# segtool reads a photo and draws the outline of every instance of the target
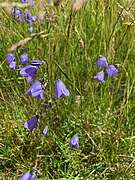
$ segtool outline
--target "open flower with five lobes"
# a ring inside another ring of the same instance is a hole
[[[77,135],[75,135],[70,139],[69,144],[70,146],[74,146],[76,148],[80,147],[79,146],[79,139]]]
[[[70,94],[64,83],[60,80],[57,80],[55,84],[55,93],[54,91],[55,97],[61,98],[60,97],[64,95],[66,96],[70,96]]]
[[[36,80],[25,93],[26,94],[28,94],[30,96],[34,96],[38,98],[39,99],[43,99],[43,97],[44,91],[43,91],[41,82],[38,80]]]
[[[102,67],[102,68],[107,66],[107,62],[106,57],[105,57],[101,55],[99,55],[99,57],[96,62],[96,66],[98,66]]]
[[[107,73],[109,77],[116,76],[117,76],[118,71],[115,67],[115,66],[111,64],[112,65],[108,65],[106,72]]]
[[[36,66],[28,65],[24,67],[19,69],[20,71],[20,75],[23,76],[27,76],[28,78],[28,83],[30,83],[33,79],[33,78],[36,73],[38,69],[38,67]]]
[[[96,76],[94,76],[94,80],[96,80],[100,83],[104,83],[104,73],[105,72],[102,71],[98,72]]]
[[[28,62],[28,54],[24,52],[21,56],[20,54],[20,64],[24,64],[24,63]]]
[[[8,54],[5,56],[8,62],[8,66],[13,69],[16,69],[16,64],[14,54]]]
[[[31,133],[36,126],[37,126],[38,122],[39,115],[35,115],[37,116],[34,116],[24,122],[24,127],[30,129]]]

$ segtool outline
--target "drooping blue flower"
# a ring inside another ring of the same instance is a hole
[[[11,11],[11,15],[14,16],[15,16],[15,8],[12,8]]]
[[[21,12],[20,8],[16,8],[15,10],[15,14],[17,18],[20,18],[21,16]]]
[[[21,17],[21,13],[20,8],[15,8],[15,14],[17,18]]]
[[[26,172],[26,173],[22,175],[19,179],[20,180],[35,180],[31,177],[33,176],[28,172]]]
[[[32,22],[35,22],[37,20],[37,16],[32,16],[30,12],[28,11],[27,13],[23,13],[24,20],[29,24]]]
[[[29,33],[31,34],[33,31],[33,27],[29,27],[31,28],[28,28]]]
[[[21,15],[21,13],[20,8],[12,8],[11,11],[11,15],[13,16],[20,17]]]
[[[20,57],[20,63],[23,64],[27,62],[28,62],[28,54],[24,52]]]
[[[109,77],[116,76],[117,76],[118,71],[115,67],[115,66],[111,64],[112,65],[108,65],[106,72],[107,73]]]
[[[20,8],[14,8],[14,6],[11,10],[11,15],[15,17],[18,22],[22,21],[22,17]]]
[[[38,80],[36,80],[25,93],[26,94],[28,94],[30,96],[34,96],[38,98],[39,100],[40,98],[43,99],[43,97],[44,91],[43,91],[41,82]]]
[[[25,14],[24,19],[28,24],[31,22],[31,14],[28,10],[27,14]]]
[[[27,1],[25,0],[20,0],[21,3],[25,3]]]
[[[79,146],[79,139],[77,135],[75,135],[70,139],[69,144],[70,146],[74,146],[76,148],[80,147]]]
[[[42,133],[44,134],[42,135],[46,135],[48,131],[48,126],[46,126],[43,131]]]
[[[31,21],[34,22],[37,20],[37,16],[31,16]]]
[[[15,60],[15,58],[14,54],[8,54],[5,56],[8,61],[8,63],[10,63]]]
[[[13,69],[16,69],[16,64],[14,54],[8,54],[5,56],[8,61],[8,66]]]
[[[33,167],[32,170],[34,171],[30,174],[31,173],[27,172],[20,177],[19,180],[35,180],[38,173],[39,175],[40,173],[40,171],[35,168],[37,167]]]
[[[22,17],[25,19],[29,11],[27,8],[24,8],[23,10]]]
[[[27,21],[28,25],[31,21],[31,15],[30,11],[26,8],[25,8],[22,14],[22,16],[26,23]]]
[[[13,61],[9,64],[7,65],[12,69],[16,69],[16,63],[17,62]]]
[[[106,57],[105,57],[101,55],[99,55],[99,57],[96,62],[96,66],[99,66],[103,68],[107,66],[107,62]]]
[[[66,96],[70,96],[70,94],[64,83],[60,80],[57,80],[55,84],[55,93],[54,91],[55,97],[61,98],[60,97],[64,95]]]
[[[30,83],[33,79],[33,78],[36,73],[38,69],[38,67],[36,66],[28,65],[24,67],[19,69],[20,71],[20,75],[23,76],[27,76],[28,78],[28,83]]]
[[[39,60],[32,60],[30,63],[30,65],[34,66],[38,66],[44,63],[43,61]]]
[[[94,80],[96,80],[100,83],[104,83],[104,73],[105,72],[102,71],[98,72],[96,76],[94,76]]]
[[[32,117],[29,119],[25,121],[24,126],[26,128],[30,129],[31,133],[36,126],[37,126],[38,122],[39,115],[35,115],[37,116]]]

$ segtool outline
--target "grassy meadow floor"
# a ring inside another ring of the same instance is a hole
[[[47,19],[50,15],[50,6],[45,3],[44,20],[39,23],[38,21],[29,25],[24,22],[19,23],[7,12],[7,8],[0,8],[0,165],[0,180],[16,180],[24,173],[31,170],[34,165],[40,172],[36,180],[50,180],[48,179],[63,180],[131,180],[135,179],[135,24],[134,20],[135,16],[135,5],[134,1],[123,0],[116,0],[100,1],[97,0],[93,1],[88,1],[87,5],[80,8],[75,14],[71,9],[70,1],[63,1],[60,6],[55,8],[55,20],[51,24]],[[21,77],[18,72],[8,67],[5,55],[9,53],[14,53],[16,58],[17,67],[21,67],[19,61],[19,57],[23,52],[22,46],[29,57],[29,61],[33,59],[39,59],[45,61],[44,65],[40,66],[34,79],[41,79],[46,72],[45,80],[47,83],[44,94],[44,100],[39,102],[37,98],[24,94],[29,87],[26,77]],[[118,76],[109,78],[105,74],[105,82],[100,84],[92,78],[102,69],[94,65],[96,60],[100,54],[106,57],[109,64],[114,64],[119,71]],[[69,90],[71,95],[68,97],[63,97],[58,99],[54,98],[54,84],[57,79],[61,79]],[[29,130],[24,128],[22,122],[37,114],[39,110],[43,113],[36,128],[30,134]],[[38,34],[29,42],[11,52],[6,51],[14,44],[25,38],[30,36],[27,29],[30,26],[34,26],[34,33]],[[68,145],[69,140],[74,134],[78,135],[80,144],[79,148],[73,148]],[[42,134],[42,130],[47,124],[49,129],[45,137]],[[52,98],[52,108],[46,112],[47,103]],[[35,5],[34,9],[30,9],[33,14],[38,13]],[[42,35],[38,35],[42,31],[44,31]]]

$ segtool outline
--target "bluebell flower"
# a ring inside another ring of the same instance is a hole
[[[16,63],[17,62],[13,61],[9,64],[7,65],[12,69],[16,69]]]
[[[24,20],[29,24],[31,21],[31,13],[28,11],[26,15],[24,16]]]
[[[26,18],[27,15],[29,11],[26,7],[25,9],[24,7],[22,15],[24,19],[25,18]]]
[[[26,23],[27,22],[29,25],[31,22],[35,22],[37,20],[37,16],[32,16],[30,12],[27,8],[25,8],[22,14],[22,16]]]
[[[30,11],[26,8],[24,8],[24,10],[22,14],[22,16],[26,23],[27,21],[28,25],[31,21],[31,15]]]
[[[28,54],[24,52],[20,57],[20,63],[23,64],[27,62],[28,62]]]
[[[20,8],[12,8],[11,10],[11,14],[13,17],[14,15],[16,19],[19,23],[22,19],[22,17]]]
[[[36,80],[30,87],[26,92],[25,94],[28,94],[30,96],[34,96],[38,98],[39,100],[40,98],[43,99],[43,97],[44,91],[43,91],[41,82],[38,80]]]
[[[55,84],[55,93],[54,91],[55,97],[61,98],[60,97],[64,95],[66,96],[70,96],[70,94],[64,83],[60,80],[57,80]]]
[[[10,63],[15,60],[15,58],[14,54],[8,54],[5,56],[8,61],[8,63]]]
[[[21,3],[25,3],[27,1],[25,0],[20,0]]]
[[[33,167],[32,170],[34,171],[30,174],[31,173],[27,172],[20,177],[19,180],[35,180],[36,179],[36,175],[40,173],[40,171],[35,168],[37,167]]]
[[[96,76],[94,76],[94,80],[96,80],[100,83],[104,83],[104,73],[105,72],[102,71],[98,72]]]
[[[12,8],[11,11],[11,15],[14,16],[15,16],[15,8]]]
[[[16,64],[14,54],[8,54],[5,56],[8,61],[8,66],[13,69],[16,69]]]
[[[74,146],[76,148],[80,147],[79,146],[79,139],[77,135],[75,135],[70,139],[69,144],[70,146]]]
[[[22,175],[19,179],[20,180],[35,180],[31,177],[33,176],[28,172],[26,172],[26,173]]]
[[[107,66],[107,62],[106,57],[105,57],[101,55],[99,55],[99,57],[96,62],[96,66],[98,66],[102,67],[102,68]]]
[[[34,66],[38,66],[44,63],[43,61],[39,60],[32,60],[30,63],[30,65]]]
[[[46,126],[43,131],[42,133],[44,134],[42,135],[46,135],[48,131],[48,126]]]
[[[37,20],[37,16],[31,16],[31,21],[34,22]]]
[[[24,127],[30,129],[31,133],[36,126],[37,126],[38,122],[39,115],[35,115],[37,116],[32,117],[26,121],[25,120]]]
[[[20,8],[12,8],[11,11],[11,15],[13,16],[20,17],[21,15],[21,13]]]
[[[28,78],[28,83],[30,83],[33,79],[33,78],[36,73],[38,69],[38,67],[36,66],[28,65],[24,67],[19,69],[20,71],[20,75],[23,76],[27,76]]]
[[[111,64],[112,65],[108,65],[106,72],[107,73],[109,77],[116,76],[117,76],[118,71],[115,67],[115,66]]]
[[[16,17],[21,17],[21,13],[20,8],[16,8],[15,11]]]
[[[33,31],[33,27],[29,27],[31,28],[28,28],[29,33],[31,34]]]

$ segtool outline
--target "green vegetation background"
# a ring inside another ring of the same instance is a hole
[[[19,73],[9,68],[5,56],[9,47],[23,39],[30,36],[27,29],[29,25],[23,22],[19,23],[3,8],[0,9],[0,112],[0,165],[1,163],[0,180],[12,179],[16,180],[24,173],[31,170],[32,166],[36,166],[41,172],[37,179],[77,180],[124,179],[128,180],[135,179],[135,38],[135,23],[134,25],[135,6],[134,1],[116,1],[112,0],[104,1],[94,1],[89,1],[87,5],[81,8],[74,14],[69,3],[62,2],[55,10],[55,20],[52,24],[45,18],[50,16],[50,6],[45,3],[44,20],[40,22],[33,23],[34,33],[45,31],[42,36],[37,36],[31,41],[24,45],[23,47],[29,56],[29,60],[36,59],[44,60],[46,64],[39,68],[38,72],[35,79],[41,78],[46,73],[47,86],[45,90],[44,101],[41,108],[44,114],[38,125],[31,134],[23,126],[23,122],[37,113],[39,107],[38,100],[34,97],[30,97],[24,94],[28,87],[27,78],[19,76]],[[119,71],[118,76],[110,78],[105,75],[105,84],[100,84],[92,79],[101,68],[95,66],[95,62],[99,54],[106,56],[109,64],[113,63]],[[61,79],[65,83],[71,94],[71,97],[64,97],[57,100],[53,101],[52,109],[46,112],[47,103],[50,99],[54,99],[54,84],[57,79]],[[68,142],[74,133],[79,136],[80,143],[80,147],[77,149],[69,147]],[[23,51],[20,47],[13,51],[16,57],[17,65],[19,68],[19,56]],[[49,130],[46,136],[42,136],[42,130],[48,124]],[[31,10],[34,15],[37,10],[36,8]]]

